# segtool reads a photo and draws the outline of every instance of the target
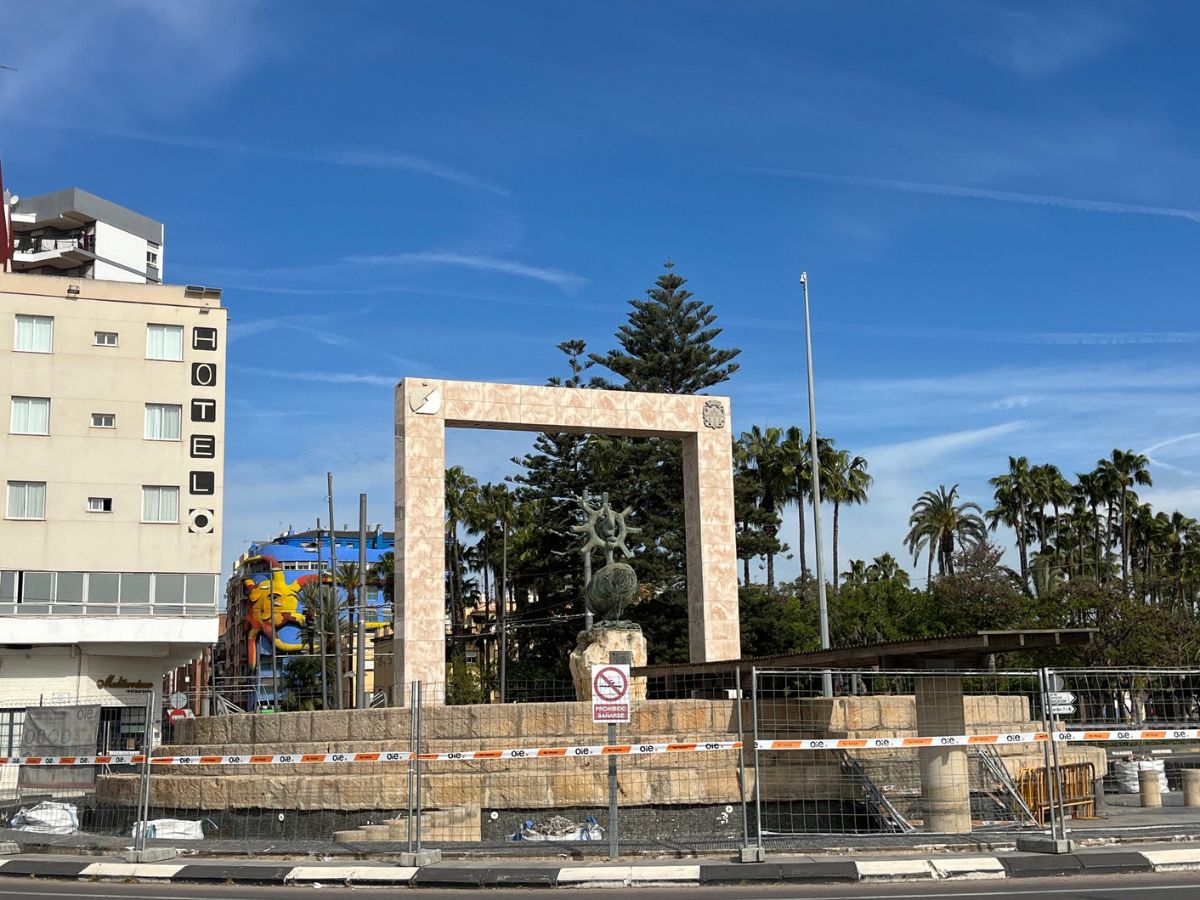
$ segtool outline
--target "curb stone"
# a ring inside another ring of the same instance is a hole
[[[30,855],[0,859],[0,876],[185,883],[298,884],[383,884],[428,887],[606,887],[805,883],[812,884],[875,883],[897,881],[991,879],[1175,871],[1200,868],[1200,846],[1141,851],[1095,851],[1053,856],[1037,854],[845,860],[814,859],[742,864],[727,862],[699,862],[695,864],[599,864],[563,867],[517,863],[507,865],[446,863],[419,868],[389,865],[231,863],[227,861],[134,864],[85,858],[76,860]]]

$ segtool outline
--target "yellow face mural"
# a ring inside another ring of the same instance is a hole
[[[300,611],[297,593],[303,583],[316,579],[317,575],[305,575],[288,584],[283,571],[273,568],[270,572],[244,579],[243,584],[248,600],[247,620],[250,627],[248,646],[248,663],[253,667],[257,661],[257,642],[260,634],[264,634],[271,638],[277,652],[289,653],[306,649],[304,642],[284,642],[278,636],[278,629],[290,624],[303,628],[306,616]]]
[[[264,634],[272,640],[275,650],[280,653],[315,652],[315,647],[305,642],[286,642],[278,636],[279,629],[291,624],[302,630],[306,622],[305,613],[300,610],[299,591],[304,584],[317,581],[317,574],[305,574],[289,584],[274,557],[263,556],[250,558],[247,563],[261,562],[271,566],[269,570],[244,579],[243,586],[247,600],[247,620],[249,627],[247,659],[250,666],[256,666],[258,638]],[[380,621],[364,622],[366,629],[374,631],[387,627],[391,623]]]

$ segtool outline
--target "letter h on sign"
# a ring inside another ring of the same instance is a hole
[[[199,350],[215,351],[218,347],[218,337],[217,329],[212,327],[194,327],[192,335],[192,349]]]

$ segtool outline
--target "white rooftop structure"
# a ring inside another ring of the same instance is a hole
[[[11,217],[14,241],[13,272],[43,274],[112,281],[162,284],[164,224],[78,188],[68,188],[56,192],[19,198],[13,207]]]

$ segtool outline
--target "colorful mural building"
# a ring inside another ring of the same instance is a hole
[[[367,586],[364,598],[358,597],[359,532],[314,530],[299,532],[291,530],[265,542],[251,544],[237,561],[226,587],[226,621],[214,654],[213,691],[225,701],[245,709],[332,708],[337,705],[334,611],[335,603],[343,666],[342,705],[353,706],[355,656],[352,644],[358,615],[363,616],[367,633],[365,679],[368,694],[374,691],[374,638],[391,635],[392,622],[390,564],[395,535],[377,528],[366,535]],[[320,684],[321,659],[325,659],[326,683]],[[331,557],[336,549],[337,575],[331,571]]]

